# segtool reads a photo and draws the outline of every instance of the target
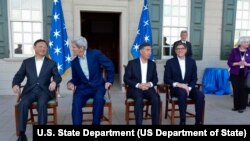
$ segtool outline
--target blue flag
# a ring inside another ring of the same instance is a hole
[[[139,47],[142,43],[149,43],[151,46],[152,48],[152,36],[150,20],[148,6],[148,0],[144,0],[144,5],[142,9],[142,11],[138,28],[136,37],[131,49],[131,53],[134,59],[138,58],[140,56]],[[152,53],[150,59],[152,60],[154,59],[153,52]]]
[[[49,54],[52,60],[54,60],[57,64],[58,70],[61,76],[64,76],[70,70],[71,64],[70,65],[71,57],[70,52],[69,45],[64,18],[61,4],[61,0],[54,0],[53,3],[53,8],[52,21],[50,35],[49,50]]]

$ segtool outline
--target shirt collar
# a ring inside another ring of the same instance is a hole
[[[177,57],[178,61],[185,61],[185,57],[183,58],[181,58]]]
[[[148,62],[147,60],[146,63],[143,63],[140,57],[140,63],[143,64],[147,64]]]
[[[45,56],[41,59],[37,59],[36,55],[35,57],[35,61],[44,61]]]

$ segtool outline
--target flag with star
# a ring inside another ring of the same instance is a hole
[[[61,4],[61,0],[53,0],[53,6],[52,21],[50,34],[49,49],[49,54],[52,60],[54,60],[57,64],[58,70],[61,76],[62,76],[66,75],[69,71],[71,67],[70,60],[71,62],[71,58],[68,40],[64,18]]]
[[[148,6],[148,0],[144,0],[144,4],[143,6],[141,15],[138,27],[137,34],[135,38],[134,42],[131,48],[131,53],[134,59],[138,58],[140,56],[139,47],[142,43],[149,43],[151,46],[152,48],[152,36],[150,20]],[[150,59],[153,60],[154,58],[154,56],[152,52],[151,55]]]

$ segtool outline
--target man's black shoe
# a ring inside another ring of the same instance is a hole
[[[238,111],[240,109],[237,108],[233,108],[232,111]]]
[[[19,136],[17,140],[18,141],[27,141],[27,137],[24,133],[24,135]]]
[[[181,120],[180,125],[186,125],[186,124],[183,120],[182,122]]]
[[[195,125],[204,125],[202,123],[198,122],[199,123],[195,123]]]
[[[243,113],[244,111],[244,109],[239,109],[238,111],[239,113]]]
[[[246,105],[249,107],[250,107],[250,102]]]

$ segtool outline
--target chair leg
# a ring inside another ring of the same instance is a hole
[[[148,119],[149,113],[149,105],[147,104],[143,106],[146,106],[145,117],[145,119]]]
[[[172,104],[171,113],[171,125],[174,125],[175,111],[175,103],[173,101],[172,103],[171,106]]]
[[[168,103],[168,99],[166,99],[166,104],[165,115],[165,119],[167,119],[168,115],[168,108],[169,104]]]
[[[205,100],[204,102],[203,111],[202,112],[201,123],[204,124],[205,112]]]
[[[32,108],[28,109],[30,110],[30,119],[32,124],[34,124],[35,120],[34,121],[34,116],[33,109]]]
[[[160,115],[159,123],[161,126],[162,122],[162,100],[160,103],[160,114],[159,117]]]
[[[126,124],[129,125],[129,105],[126,104],[125,115]]]
[[[109,108],[108,114],[109,112],[109,125],[112,125],[112,104],[110,103],[109,107],[108,110]]]
[[[53,110],[54,114],[53,112],[54,125],[58,124],[57,123],[57,107],[53,107]]]
[[[15,107],[15,116],[16,130],[16,136],[19,136],[20,134],[20,132],[18,130],[18,125],[19,121],[18,116],[19,112],[18,108],[18,104],[16,104]]]

